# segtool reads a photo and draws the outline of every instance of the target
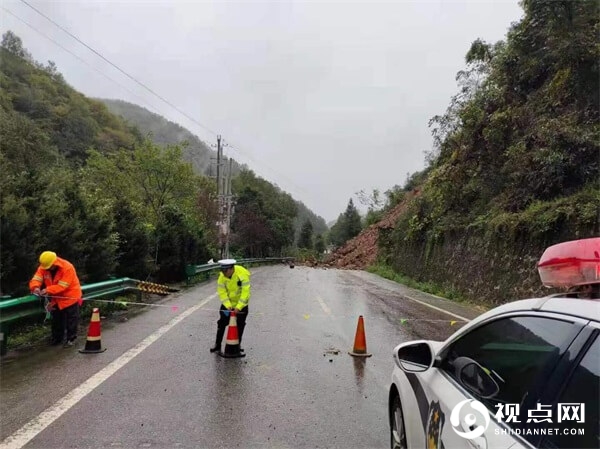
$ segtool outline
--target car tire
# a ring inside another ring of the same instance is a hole
[[[395,393],[390,404],[390,445],[391,449],[407,449],[405,426],[401,403],[399,396]]]

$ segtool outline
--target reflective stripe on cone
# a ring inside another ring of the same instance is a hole
[[[230,319],[227,332],[225,348],[223,352],[219,351],[218,353],[221,357],[228,358],[236,358],[245,357],[245,354],[240,352],[239,335],[238,337],[237,323],[236,312],[231,310],[230,315]]]
[[[84,349],[79,350],[80,353],[97,353],[104,352],[107,348],[102,348],[101,341],[101,326],[99,309],[94,307],[92,314],[88,330],[88,335],[86,340],[86,344]]]

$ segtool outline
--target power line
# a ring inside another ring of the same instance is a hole
[[[109,60],[96,50],[84,42],[65,28],[29,3],[25,0],[19,0],[23,3],[50,22],[81,44],[112,66],[164,102],[188,119],[202,128],[206,130],[215,136],[219,135],[206,126],[197,121],[173,104],[155,92],[144,84]],[[262,162],[259,162],[250,155],[238,149],[237,152],[242,155],[244,155],[254,162],[265,167],[274,173],[281,176],[282,175]],[[307,192],[290,182],[294,186],[305,193]],[[239,148],[241,146],[235,145]]]
[[[0,6],[1,10],[2,9],[24,24],[43,37],[51,42],[83,63],[87,66],[95,71],[107,79],[119,86],[138,99],[153,110],[158,114],[162,113],[144,99],[128,88],[124,86],[95,67],[53,39],[38,30],[32,25],[15,14],[11,11],[5,8]]]
[[[24,4],[43,17],[79,43],[140,86],[165,103],[192,122],[216,137],[217,133],[205,125],[199,122],[182,110],[137,79],[108,59],[99,52],[87,44],[51,18],[25,0],[19,0]],[[299,187],[288,178],[267,165],[263,162],[259,162],[249,154],[242,151],[240,146],[236,144],[238,154],[245,156],[259,165],[261,165],[277,175],[285,179],[298,190],[306,194],[310,195],[307,191]]]
[[[218,134],[209,128],[196,120],[183,111],[150,88],[143,83],[109,60],[100,53],[73,34],[39,10],[24,0],[19,0],[23,3],[57,27],[98,56],[113,67],[142,87],[168,105],[192,122],[204,129],[215,136]]]
[[[236,144],[231,144],[233,145],[229,145],[229,148],[240,155],[249,159],[254,162],[258,165],[260,165],[279,177],[293,187],[295,187],[298,192],[301,192],[312,197],[314,195],[309,192],[292,181],[286,176],[271,167],[263,162],[260,162],[253,158],[249,152],[245,151],[241,151],[240,146]]]

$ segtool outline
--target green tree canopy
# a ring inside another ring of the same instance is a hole
[[[315,250],[318,255],[322,255],[325,251],[326,248],[325,241],[322,234],[317,234],[315,238],[315,242],[314,247]]]
[[[148,141],[143,141],[139,132],[111,113],[102,103],[87,98],[68,86],[52,61],[46,66],[33,61],[15,33],[8,32],[3,35],[0,53],[0,159],[3,175],[0,179],[0,231],[2,238],[2,257],[0,261],[0,279],[3,293],[16,294],[27,292],[27,283],[36,266],[39,252],[53,250],[74,263],[83,282],[99,281],[115,274],[145,279],[149,276],[168,279],[184,276],[183,263],[195,263],[205,259],[215,245],[205,227],[215,227],[211,221],[213,207],[206,200],[214,191],[213,183],[206,178],[195,175],[181,157],[181,149],[175,146],[159,147]]]
[[[341,213],[336,222],[332,227],[329,234],[329,242],[333,245],[337,247],[341,246],[347,241],[358,235],[362,229],[361,218],[359,213],[354,204],[353,200],[350,198],[346,209],[342,215]]]
[[[297,212],[296,204],[292,197],[267,181],[257,176],[251,170],[242,170],[238,176],[234,178],[232,184],[233,192],[236,196],[232,227],[233,241],[232,249],[233,253],[249,257],[272,256],[280,255],[283,249],[292,245],[294,241],[294,227],[293,222]]]
[[[299,248],[313,250],[313,228],[312,224],[310,220],[306,220],[303,225],[301,229],[299,238],[297,246]]]

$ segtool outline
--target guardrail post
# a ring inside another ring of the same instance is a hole
[[[0,355],[5,355],[7,351],[7,336],[4,331],[3,329],[1,332],[0,330]]]
[[[193,265],[186,265],[185,270],[186,281],[186,285],[189,286],[191,283],[192,278],[196,275],[196,267]]]

